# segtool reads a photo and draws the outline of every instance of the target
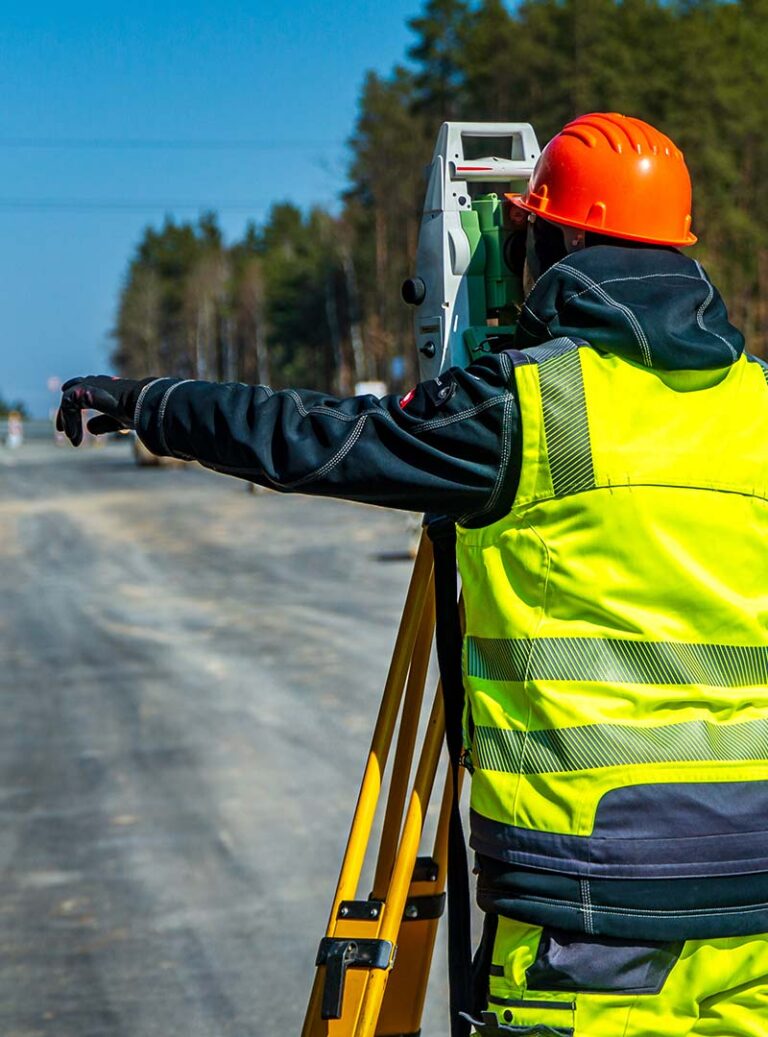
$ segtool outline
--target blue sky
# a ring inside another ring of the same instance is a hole
[[[130,254],[147,222],[161,223],[165,211],[184,219],[195,216],[199,205],[220,210],[220,221],[229,240],[239,235],[248,217],[261,218],[274,200],[333,205],[345,183],[345,141],[353,127],[361,83],[368,68],[386,72],[404,56],[411,37],[405,21],[420,10],[420,0],[339,4],[298,0],[292,3],[135,0],[131,4],[70,2],[4,3],[0,23],[0,269],[1,301],[0,394],[24,399],[37,415],[55,402],[44,386],[49,376],[67,377],[106,369],[116,298]],[[110,142],[262,141],[265,148],[109,147],[92,144]]]

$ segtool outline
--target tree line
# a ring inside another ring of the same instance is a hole
[[[28,418],[28,409],[22,400],[8,401],[0,394],[0,418],[6,418],[12,413],[18,413],[24,418]]]
[[[357,118],[349,143],[348,183],[339,215],[314,208],[306,214],[289,202],[274,205],[263,225],[249,225],[241,241],[225,245],[213,213],[189,224],[166,220],[161,228],[147,228],[133,256],[120,295],[114,331],[114,362],[125,374],[172,373],[192,377],[265,382],[279,387],[295,383],[347,394],[360,380],[381,379],[396,389],[417,379],[409,310],[400,300],[400,284],[413,271],[425,174],[439,126],[443,120],[531,121],[543,145],[570,117],[592,110],[620,111],[655,123],[684,150],[694,183],[694,229],[701,240],[691,253],[703,262],[727,299],[732,320],[743,329],[752,352],[768,354],[768,106],[768,0],[620,0],[525,0],[510,11],[501,0],[426,0],[421,13],[409,22],[414,41],[402,63],[385,76],[369,73],[362,87]]]

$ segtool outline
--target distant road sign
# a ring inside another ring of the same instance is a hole
[[[379,398],[387,394],[387,387],[386,382],[374,380],[362,381],[356,383],[354,391],[356,396],[367,395],[373,395]]]

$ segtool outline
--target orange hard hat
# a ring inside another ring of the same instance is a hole
[[[595,113],[581,116],[569,123],[544,148],[523,196],[507,196],[515,205],[554,223],[593,231],[600,234],[656,244],[678,246],[692,245],[698,239],[691,232],[691,181],[682,153],[669,138],[644,121],[614,113]]]

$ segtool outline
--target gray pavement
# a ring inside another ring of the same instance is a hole
[[[139,469],[132,464],[127,442],[77,451],[38,438],[15,452],[0,448],[0,693],[0,1037],[255,1037],[298,1034],[361,771],[410,571],[410,563],[398,558],[414,541],[413,526],[400,514],[335,502],[246,491],[245,484],[197,469]],[[443,946],[438,951],[424,1034],[445,1034]]]

